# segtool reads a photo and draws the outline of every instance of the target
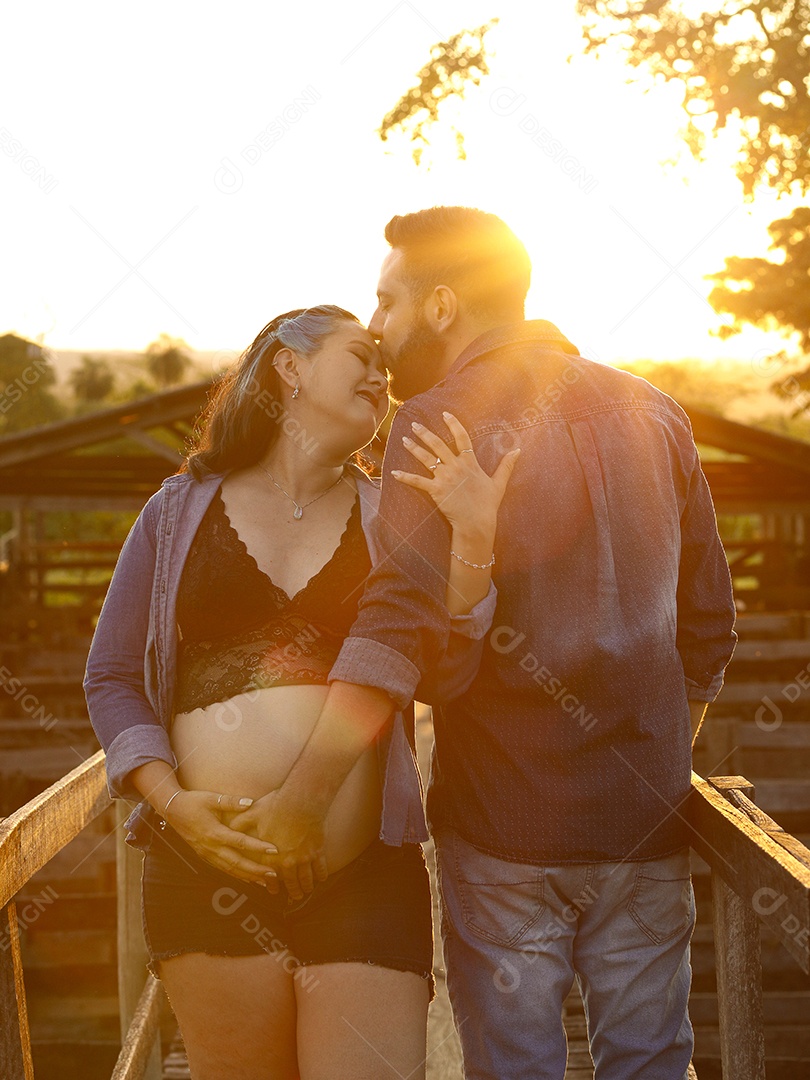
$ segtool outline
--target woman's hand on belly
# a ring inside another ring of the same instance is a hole
[[[277,790],[253,802],[253,806],[233,819],[235,829],[244,829],[267,843],[280,853],[277,863],[283,882],[292,900],[301,900],[305,894],[313,891],[315,881],[325,881],[328,875],[328,866],[325,851],[325,824],[322,818],[301,814],[292,819],[284,809]],[[279,891],[278,879],[268,878],[267,889],[274,894]],[[300,862],[285,856],[284,852],[298,850],[304,857]],[[306,837],[306,846],[300,846]]]
[[[189,789],[237,793],[256,799],[250,810],[222,818],[232,828],[277,847],[282,856],[269,857],[267,868],[279,869],[285,850],[292,850],[292,839],[297,839],[307,812],[291,822],[289,811],[279,815],[273,793],[280,788],[311,735],[328,692],[328,686],[306,684],[266,688],[241,694],[225,702],[175,716],[170,736],[173,750],[180,764],[178,771],[179,782]],[[379,834],[382,798],[376,745],[364,752],[335,798],[321,827],[328,872],[332,873],[352,860]],[[295,891],[289,886],[290,895],[300,900],[300,882]]]
[[[237,812],[245,812],[249,800],[208,791],[183,789],[173,798],[165,819],[184,841],[207,863],[241,880],[265,885],[275,881],[274,875],[261,860],[268,855],[276,853],[276,848],[257,838],[232,829],[222,820]]]

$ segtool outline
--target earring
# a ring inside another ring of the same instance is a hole
[[[300,386],[297,382],[292,395],[292,399],[296,399],[299,395],[300,391]]]

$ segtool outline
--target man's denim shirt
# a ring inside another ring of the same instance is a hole
[[[691,741],[688,700],[710,702],[717,695],[736,640],[730,574],[688,418],[678,404],[644,380],[583,358],[552,323],[531,321],[491,331],[472,342],[439,385],[404,404],[395,417],[386,455],[379,519],[387,558],[378,563],[363,595],[359,615],[329,677],[382,688],[402,704],[412,697],[421,674],[446,646],[450,627],[442,593],[450,530],[425,495],[390,480],[390,469],[414,470],[400,439],[416,420],[451,441],[441,411],[452,412],[468,430],[480,464],[491,474],[506,450],[522,448],[498,517],[494,575],[499,603],[477,676],[464,695],[434,712],[436,744],[427,806],[432,824],[449,824],[480,849],[505,859],[549,864],[655,858],[689,842],[680,805],[690,789]]]
[[[169,477],[145,506],[125,541],[101,613],[89,654],[84,684],[91,722],[105,752],[110,795],[136,801],[142,798],[129,779],[133,769],[156,759],[177,767],[169,736],[176,671],[176,601],[182,571],[196,531],[225,474],[213,474],[197,482],[187,473]],[[396,714],[377,743],[384,803],[380,837],[393,846],[427,839],[419,776],[401,712]],[[493,586],[488,595],[469,615],[453,617],[453,633],[440,664],[432,666],[432,677],[419,687],[422,700],[456,696],[469,685],[479,662],[484,637],[490,625],[497,597]],[[376,528],[379,487],[360,471],[354,469],[361,503],[361,519],[373,565],[381,557]],[[136,847],[147,848],[157,816],[148,803],[141,800],[128,821],[128,840]],[[403,683],[402,659],[382,646],[377,655],[379,663],[389,668],[396,683]]]

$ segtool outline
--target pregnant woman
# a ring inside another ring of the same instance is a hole
[[[412,746],[412,727],[397,713],[344,781],[326,820],[325,863],[315,869],[318,882],[283,887],[264,861],[275,848],[230,826],[241,811],[282,784],[313,730],[327,692],[329,671],[356,615],[367,573],[382,556],[374,539],[378,487],[351,458],[371,440],[388,409],[387,380],[375,341],[353,315],[325,305],[286,313],[269,323],[217,387],[184,467],[149,500],[123,547],[90,650],[85,685],[91,720],[105,750],[111,793],[140,802],[128,823],[130,841],[145,851],[143,883],[144,926],[154,971],[162,978],[178,1018],[195,1080],[328,1080],[424,1075],[427,1008],[433,985],[430,886],[419,842],[427,837]],[[409,446],[423,478],[452,532],[447,598],[453,632],[423,697],[458,695],[473,676],[495,605],[490,573],[496,515],[515,457],[508,454],[491,478],[480,469],[464,428],[451,417],[446,445],[428,431]]]

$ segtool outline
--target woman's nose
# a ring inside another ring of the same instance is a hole
[[[389,376],[385,373],[376,371],[369,377],[376,388],[382,391],[387,392],[389,384]]]

